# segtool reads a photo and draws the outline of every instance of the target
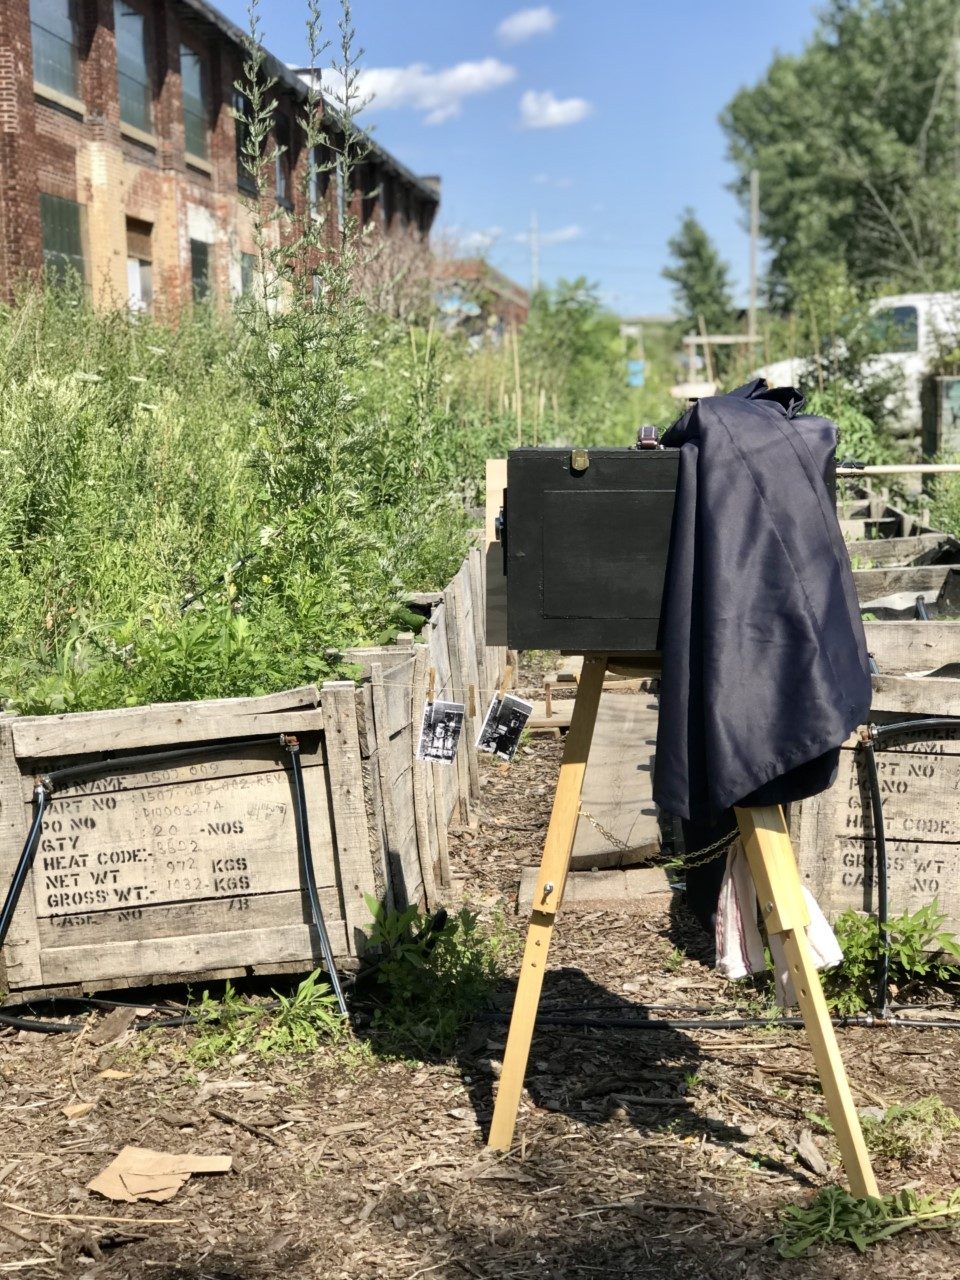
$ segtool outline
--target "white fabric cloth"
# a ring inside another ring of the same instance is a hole
[[[764,945],[757,921],[756,890],[742,846],[738,841],[729,852],[715,919],[716,968],[732,981],[765,969]],[[843,953],[831,928],[815,899],[806,887],[801,887],[811,920],[805,931],[817,969],[835,966],[842,961]],[[796,998],[783,949],[782,935],[772,934],[769,939],[774,968],[778,1003],[784,1008],[795,1004]]]

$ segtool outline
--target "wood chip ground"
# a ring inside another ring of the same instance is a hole
[[[864,1280],[875,1275],[952,1280],[960,1273],[960,1238],[948,1232],[903,1236],[864,1259],[844,1249],[792,1262],[779,1261],[770,1242],[778,1208],[840,1178],[835,1149],[810,1118],[825,1112],[803,1034],[704,1030],[652,1034],[549,1027],[536,1036],[515,1151],[489,1156],[482,1146],[504,1037],[503,1024],[477,1024],[447,1063],[383,1062],[349,1071],[331,1056],[263,1063],[243,1056],[200,1071],[184,1057],[187,1031],[127,1032],[106,1045],[94,1019],[80,1036],[0,1033],[0,1274],[47,1280],[418,1280],[422,1277],[492,1280],[761,1280]],[[660,895],[619,910],[582,907],[561,914],[543,1006],[702,1006],[728,1005],[732,993],[706,965],[710,950],[677,903]],[[559,761],[560,743],[538,738],[508,766],[482,759],[478,830],[451,834],[450,855],[457,894],[488,910],[503,905],[519,935],[525,922],[511,913],[523,866],[538,858]],[[934,1093],[960,1109],[956,1034],[862,1029],[840,1035],[858,1104],[877,1107]],[[235,1171],[214,1179],[194,1179],[168,1205],[114,1205],[90,1195],[85,1184],[128,1143],[173,1152],[230,1153]],[[960,1137],[950,1134],[935,1165],[878,1163],[884,1190],[910,1184],[930,1192],[960,1186]],[[81,1102],[94,1107],[69,1119],[62,1109]],[[499,1007],[511,1006],[507,983]]]

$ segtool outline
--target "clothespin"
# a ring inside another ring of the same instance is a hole
[[[512,684],[513,669],[512,665],[508,663],[504,669],[497,695],[498,699],[502,701],[505,695],[506,691]]]
[[[475,685],[471,683],[468,687],[468,713],[471,717],[475,717],[477,713],[476,700],[476,692]]]
[[[427,697],[428,704],[433,704],[435,699],[435,685],[436,673],[435,668],[431,667],[429,671]]]

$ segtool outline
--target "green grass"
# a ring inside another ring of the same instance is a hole
[[[522,426],[497,391],[514,380],[513,351],[490,349],[472,355],[459,337],[387,320],[342,297],[270,317],[248,312],[218,317],[199,307],[173,330],[146,317],[93,313],[68,294],[26,292],[14,307],[0,308],[0,452],[5,480],[0,529],[0,707],[28,713],[94,709],[159,701],[258,694],[341,673],[330,653],[345,646],[387,641],[411,621],[401,602],[405,592],[443,586],[457,568],[469,544],[467,509],[482,503],[484,462],[538,431],[540,441],[626,442],[632,429],[631,406],[613,338],[615,327],[587,290],[575,291],[575,301],[546,295],[520,348],[526,410]],[[556,367],[555,389],[541,398],[535,390]]]

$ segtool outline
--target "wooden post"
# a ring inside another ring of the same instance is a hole
[[[606,668],[606,658],[602,655],[586,656],[562,760],[556,792],[539,873],[496,1100],[488,1142],[489,1147],[505,1151],[511,1147],[556,912],[563,895],[578,820],[582,785]]]
[[[735,810],[767,934],[781,934],[788,967],[806,1029],[827,1107],[852,1193],[859,1197],[879,1195],[835,1034],[805,930],[809,921],[798,870],[783,813],[779,805]]]

